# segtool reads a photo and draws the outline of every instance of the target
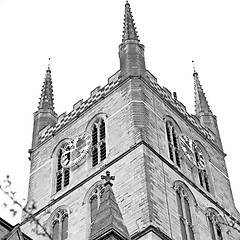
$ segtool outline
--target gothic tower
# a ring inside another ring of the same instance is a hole
[[[70,113],[57,116],[53,108],[53,94],[50,67],[47,71],[38,110],[34,115],[33,143],[30,153],[31,166],[27,207],[31,208],[34,201],[33,213],[53,240],[95,240],[108,239],[125,240],[129,239],[166,240],[180,239],[185,240],[239,240],[240,216],[235,207],[225,162],[225,158],[217,125],[217,120],[211,111],[195,68],[193,74],[195,89],[195,115],[189,114],[183,104],[166,88],[159,85],[156,78],[145,67],[144,47],[140,42],[129,3],[125,2],[125,9],[123,38],[119,48],[120,70],[110,77],[104,87],[94,89],[87,100],[77,102]],[[35,229],[34,221],[23,213],[21,226],[22,231],[34,239],[48,239],[42,228]],[[234,223],[234,227],[229,226]]]

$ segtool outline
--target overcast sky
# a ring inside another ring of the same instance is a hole
[[[52,73],[56,111],[59,115],[65,111],[70,112],[74,103],[82,98],[87,99],[91,91],[99,85],[104,86],[108,78],[119,69],[118,46],[121,42],[125,0],[40,0],[0,0],[0,76],[1,86],[0,102],[1,106],[0,130],[1,134],[0,181],[4,179],[5,175],[10,174],[13,183],[13,187],[17,192],[20,199],[27,196],[29,168],[28,150],[31,146],[33,119],[33,112],[36,111],[48,62],[48,57],[52,57]],[[192,60],[195,60],[197,70],[211,109],[217,118],[224,149],[227,155],[226,160],[236,205],[240,209],[239,169],[240,165],[239,154],[239,101],[240,37],[239,32],[240,16],[239,12],[240,2],[232,0],[129,0],[141,42],[145,45],[146,66],[151,73],[156,76],[160,85],[177,92],[178,98],[187,108],[190,113],[194,114],[194,92]],[[20,221],[20,215],[14,218],[0,207],[0,216],[14,224]],[[0,194],[0,204],[4,200]]]

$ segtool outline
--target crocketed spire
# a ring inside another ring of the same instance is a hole
[[[52,80],[51,75],[50,64],[48,64],[48,69],[46,71],[44,83],[42,89],[42,91],[38,108],[38,110],[54,110],[54,106],[53,99],[54,101],[53,95],[53,91]]]
[[[212,115],[212,111],[210,109],[209,105],[202,87],[200,83],[199,77],[197,72],[196,71],[195,67],[193,64],[194,69],[193,78],[194,76],[194,81],[195,99],[195,112],[197,117],[201,116],[199,115],[204,115],[204,114],[208,115]],[[194,61],[191,62],[194,64]]]
[[[39,104],[38,106],[38,110],[34,113],[34,124],[33,129],[32,148],[33,148],[38,144],[39,140],[39,132],[44,128],[49,125],[52,126],[56,124],[57,122],[57,115],[54,111],[53,96],[53,91],[52,80],[51,75],[50,64],[48,64],[48,68],[46,71],[45,77],[42,89],[42,91]]]
[[[127,40],[134,40],[139,41],[136,28],[135,25],[131,10],[130,5],[127,0],[125,6],[124,24],[124,28],[122,42],[125,42]]]
[[[115,180],[115,177],[111,176],[109,171],[107,171],[105,176],[101,176],[102,179],[105,179],[105,185],[104,191],[101,197],[100,204],[95,220],[92,224],[91,229],[89,240],[108,240],[113,239],[126,240],[130,239],[128,231],[124,224],[122,216],[112,189],[112,185],[111,180]]]

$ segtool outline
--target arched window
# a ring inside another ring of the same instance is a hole
[[[52,220],[52,239],[55,240],[66,240],[68,236],[68,215],[66,210],[60,209],[55,215]]]
[[[100,203],[100,200],[102,196],[104,189],[102,184],[99,185],[98,184],[92,192],[90,196],[89,202],[90,206],[91,224],[96,218],[96,217]]]
[[[70,148],[69,144],[65,142],[59,149],[57,153],[57,160],[56,179],[56,192],[60,191],[60,190],[70,184],[70,158],[71,157],[70,152]]]
[[[210,231],[212,240],[223,240],[222,230],[221,229],[219,220],[217,215],[216,212],[213,211],[209,211],[207,215],[208,220],[209,224]]]
[[[169,152],[169,156],[172,161],[179,167],[181,167],[181,164],[179,155],[179,151],[178,138],[176,130],[174,125],[172,121],[168,120],[166,122],[166,129],[168,144]]]
[[[209,178],[207,174],[206,167],[206,160],[204,155],[203,150],[196,142],[193,142],[194,157],[195,165],[197,166],[198,170],[198,178],[200,186],[202,187],[209,192],[210,192],[210,189]]]
[[[178,210],[180,225],[182,240],[195,240],[192,217],[191,210],[191,204],[190,197],[187,190],[186,190],[184,186],[178,183],[175,185],[176,193],[176,197]]]
[[[106,132],[105,121],[101,118],[99,118],[93,123],[91,131],[92,135],[92,167],[96,166],[99,162],[104,160],[106,157]]]

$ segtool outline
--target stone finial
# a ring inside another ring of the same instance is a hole
[[[116,178],[110,175],[110,171],[106,171],[106,175],[101,175],[101,179],[105,179],[104,190],[101,197],[100,205],[96,213],[96,217],[91,226],[89,240],[97,240],[104,239],[108,240],[113,239],[125,240],[129,240],[130,236],[126,227],[120,210],[112,188],[112,183],[110,182]]]
[[[106,177],[105,175],[101,175],[101,179],[104,179],[105,181],[104,186],[110,185],[111,187],[113,185],[111,181],[114,180],[115,180],[115,176],[110,176],[110,171],[106,171]]]
[[[54,101],[53,94],[53,90],[51,74],[50,63],[49,63],[46,71],[44,83],[42,89],[42,91],[38,108],[38,110],[48,111],[49,110],[54,110],[54,106],[53,99]],[[49,60],[50,62],[50,57]]]
[[[193,74],[194,80],[195,104],[195,108],[196,116],[198,117],[202,114],[208,114],[212,115],[212,112],[210,108],[204,92],[202,86],[201,86],[198,74],[196,70],[194,61],[192,61],[193,65],[194,72]]]

